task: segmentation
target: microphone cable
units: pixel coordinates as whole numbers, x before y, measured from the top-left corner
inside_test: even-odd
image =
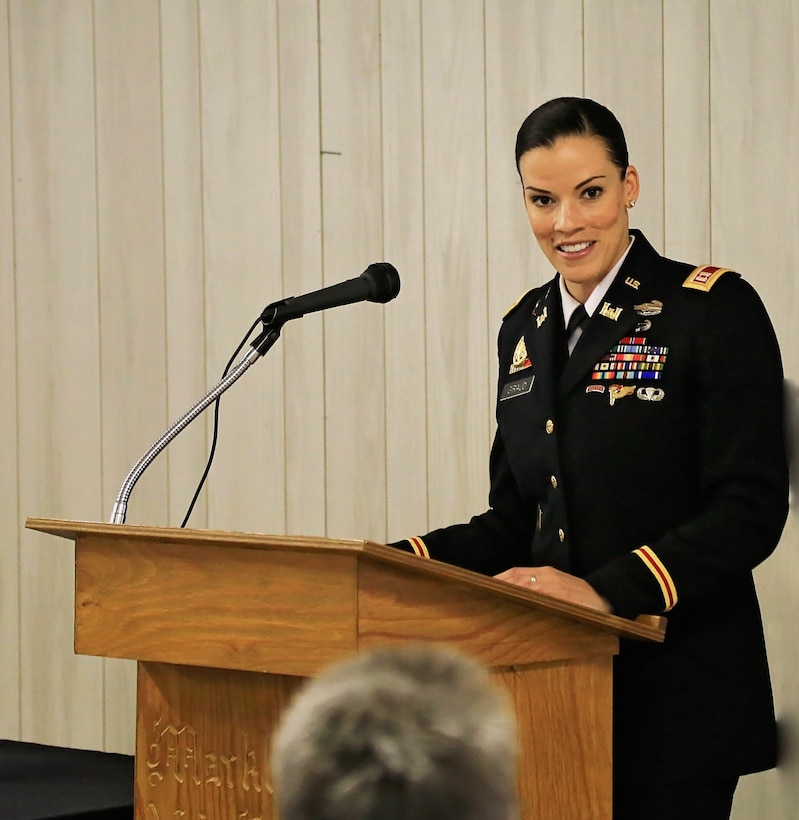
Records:
[[[219,409],[222,396],[220,395],[214,402],[213,429],[212,440],[206,465],[180,527],[185,528],[208,476],[214,459],[218,439],[219,423]],[[261,321],[260,316],[253,323],[229,359],[223,371],[221,379],[225,378],[236,359]]]

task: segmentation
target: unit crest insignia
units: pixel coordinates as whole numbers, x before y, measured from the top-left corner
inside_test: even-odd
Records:
[[[522,336],[519,340],[514,351],[512,363],[509,369],[509,373],[512,374],[532,366],[532,363],[529,358],[524,337]]]

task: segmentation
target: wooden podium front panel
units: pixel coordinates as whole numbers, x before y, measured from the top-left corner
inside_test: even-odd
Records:
[[[92,536],[76,542],[75,649],[77,653],[220,668],[304,676],[317,673],[328,664],[356,654],[356,557],[312,552],[273,551],[234,546]]]
[[[277,820],[273,795],[269,763],[270,739],[280,715],[304,679],[299,677],[141,662],[138,671],[135,809],[136,820],[163,820],[181,817],[196,820]]]
[[[269,767],[270,739],[281,715],[305,679],[298,677],[140,662],[138,681],[136,768],[136,820],[163,820],[180,816],[200,820],[277,820]],[[521,820],[610,820],[612,813],[611,686],[612,662],[610,658],[492,669],[491,678],[508,691],[515,706],[519,736],[519,787]]]
[[[612,657],[588,660],[491,670],[491,675],[510,692],[515,706],[519,737],[519,791],[522,820],[612,820]]]

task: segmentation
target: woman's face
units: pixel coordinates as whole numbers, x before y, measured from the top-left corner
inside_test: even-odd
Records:
[[[532,230],[545,255],[564,278],[570,293],[581,302],[585,301],[596,286],[619,259],[629,244],[627,206],[638,197],[639,185],[638,175],[634,166],[628,166],[622,179],[619,167],[612,162],[604,142],[596,136],[575,135],[561,138],[551,147],[539,147],[528,151],[521,156],[519,166],[523,187],[525,207]]]

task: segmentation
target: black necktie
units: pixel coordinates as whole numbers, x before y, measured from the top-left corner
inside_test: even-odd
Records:
[[[573,335],[578,328],[582,328],[589,318],[585,308],[581,303],[574,311],[569,319],[566,328],[566,335],[567,347]]]

